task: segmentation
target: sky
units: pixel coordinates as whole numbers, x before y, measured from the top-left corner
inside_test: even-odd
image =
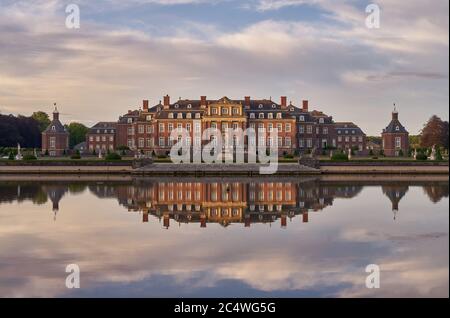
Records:
[[[99,121],[114,121],[129,110],[140,108],[143,99],[149,99],[154,106],[168,93],[173,99],[198,99],[203,94],[214,100],[226,96],[237,99],[247,96],[277,100],[285,94],[294,105],[301,105],[302,99],[309,99],[311,108],[323,111],[338,121],[354,121],[369,135],[378,135],[389,122],[394,102],[400,113],[400,120],[412,134],[418,133],[428,118],[435,114],[448,121],[449,88],[449,2],[445,0],[413,0],[409,1],[387,0],[373,1],[380,7],[380,29],[366,27],[366,7],[371,1],[351,0],[102,0],[95,1],[80,0],[0,0],[0,113],[30,115],[35,111],[41,110],[51,113],[56,101],[64,123],[78,121],[90,126]],[[80,29],[66,28],[66,6],[73,3],[80,7]]]

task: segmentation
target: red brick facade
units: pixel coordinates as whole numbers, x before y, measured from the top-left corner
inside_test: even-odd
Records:
[[[398,113],[395,109],[392,115],[392,119],[389,125],[383,130],[382,135],[382,146],[385,156],[393,157],[402,155],[406,156],[409,150],[409,134],[407,130],[402,125],[399,120]]]
[[[55,106],[53,114],[53,119],[48,127],[42,134],[42,154],[47,154],[52,157],[61,156],[68,153],[69,149],[69,134],[61,123],[59,119],[59,113]]]

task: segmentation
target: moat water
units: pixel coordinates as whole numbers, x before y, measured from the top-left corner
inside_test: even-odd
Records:
[[[144,179],[92,177],[0,177],[0,297],[424,297],[449,297],[449,179],[420,177],[415,178],[347,177],[253,179],[225,178],[176,178]],[[66,267],[75,263],[80,270],[80,288],[66,288]],[[376,264],[380,270],[380,288],[366,288],[366,266]]]

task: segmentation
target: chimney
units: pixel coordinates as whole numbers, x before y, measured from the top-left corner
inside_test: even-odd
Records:
[[[245,96],[245,101],[244,106],[247,108],[251,107],[250,106],[251,97],[249,96]]]
[[[282,108],[286,108],[287,106],[287,97],[285,96],[281,96],[281,104]]]
[[[309,105],[309,101],[307,100],[303,100],[303,110],[304,112],[308,112]]]
[[[164,97],[164,108],[169,108],[170,104],[170,97],[171,96],[167,95],[165,96]]]
[[[149,101],[147,100],[143,100],[143,109],[144,111],[148,111],[149,107]]]
[[[207,97],[205,96],[201,96],[201,104],[200,102],[201,107],[206,107],[207,105]]]

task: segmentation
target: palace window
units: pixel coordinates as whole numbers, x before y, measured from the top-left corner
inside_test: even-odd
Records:
[[[291,138],[290,137],[286,137],[285,140],[285,146],[287,147],[291,147]]]
[[[359,142],[363,142],[363,137],[361,135],[359,138]]]
[[[191,130],[191,125],[192,124],[188,123],[186,125],[186,129],[189,133]]]
[[[307,146],[308,148],[312,148],[312,139],[307,139]]]
[[[324,127],[323,130],[323,134],[328,134],[328,127]]]
[[[228,115],[228,108],[222,108],[222,114],[224,115]]]
[[[169,113],[168,116],[168,118],[173,119],[174,118],[174,114],[173,113]]]
[[[56,137],[50,137],[50,148],[56,148]]]
[[[308,134],[312,134],[312,128],[314,128],[310,125],[308,125],[307,128],[307,132]]]
[[[138,129],[139,134],[143,134],[144,132],[144,125],[140,125],[139,124]]]
[[[177,119],[183,119],[183,114],[182,113],[178,113],[177,115]]]
[[[105,142],[106,142],[106,136],[102,136],[102,141]]]
[[[319,118],[319,123],[323,124],[324,122],[324,118]]]
[[[164,147],[165,145],[165,138],[164,137],[160,137],[159,140],[159,145],[160,147]]]
[[[96,141],[99,142],[100,142],[100,136],[96,136]]]
[[[300,148],[304,148],[304,141],[305,140],[301,139],[299,141],[299,146]]]
[[[397,148],[401,148],[401,137],[395,137],[395,147]]]
[[[149,134],[153,133],[153,126],[148,125],[146,129],[147,130],[147,134]]]
[[[282,113],[277,113],[276,116],[277,119],[281,119],[282,117]]]
[[[255,118],[255,114],[254,113],[250,113],[250,118],[253,119]]]
[[[170,123],[168,125],[168,132],[171,133],[173,129],[173,125],[174,124]]]
[[[282,132],[283,128],[282,130],[282,124],[281,123],[277,123],[277,126],[278,132]]]
[[[304,133],[304,127],[305,126],[301,125],[299,127],[299,133],[302,134]]]
[[[239,109],[237,108],[233,108],[233,115],[239,115]]]
[[[192,114],[191,113],[187,113],[186,116],[187,119],[191,119],[192,118]]]
[[[267,119],[268,118],[269,119],[273,119],[273,114],[272,113],[268,113]]]
[[[264,113],[259,113],[259,117],[258,115],[259,119],[264,119]]]
[[[94,139],[93,136],[90,136],[89,139],[89,141],[93,142]]]
[[[217,113],[217,108],[212,108],[211,110],[211,114],[216,115]]]
[[[285,127],[285,131],[287,132],[291,132],[291,124],[287,123],[286,123]]]
[[[196,119],[200,119],[201,115],[200,113],[196,113],[195,117]]]
[[[160,123],[159,126],[159,131],[160,133],[165,131],[165,125],[162,123]]]
[[[144,148],[145,147],[144,142],[144,138],[139,138],[138,142],[139,148]]]

